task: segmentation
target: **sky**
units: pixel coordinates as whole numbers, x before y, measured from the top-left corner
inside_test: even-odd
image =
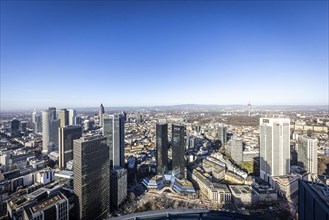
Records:
[[[246,104],[250,101],[254,105],[328,105],[328,1],[5,1],[1,0],[1,39],[0,110],[41,109],[52,105],[59,108],[98,107],[102,102],[105,107],[118,106],[146,106],[188,104]]]

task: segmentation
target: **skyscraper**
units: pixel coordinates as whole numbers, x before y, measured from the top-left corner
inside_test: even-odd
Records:
[[[157,174],[159,175],[163,175],[163,174],[168,172],[168,124],[166,123],[162,124],[158,123],[156,125],[156,140],[157,158],[156,156],[157,162]]]
[[[42,152],[43,154],[47,154],[48,152],[48,148],[50,140],[50,127],[49,122],[50,124],[49,116],[49,112],[48,110],[44,110],[43,112],[42,110],[42,139],[43,143]]]
[[[80,126],[66,126],[64,127],[60,127],[59,130],[59,168],[66,168],[66,163],[71,160],[73,159],[73,140],[78,139],[82,136],[82,127]]]
[[[14,118],[11,122],[11,136],[14,137],[18,136],[20,132],[20,122],[19,120]]]
[[[105,111],[104,107],[101,103],[99,110],[99,124],[102,128],[103,126],[103,119]]]
[[[58,129],[60,125],[60,123],[58,119],[56,119],[56,108],[52,107],[51,107],[46,110],[42,111],[42,124],[43,144],[43,148],[42,150],[43,154],[46,154],[58,147]]]
[[[110,182],[109,157],[109,149],[106,143],[106,137],[101,136],[96,136],[82,137],[79,139],[74,141],[74,179],[73,183],[74,187],[74,192],[77,199],[77,219],[95,219],[105,217],[109,209]]]
[[[123,115],[119,114],[109,115],[104,113],[103,118],[103,131],[104,135],[107,139],[107,143],[109,147],[109,156],[111,165],[111,169],[116,169],[124,167],[125,163],[124,162],[124,146],[125,148],[124,141],[125,136],[124,125],[124,119]]]
[[[289,174],[290,170],[290,119],[284,118],[260,118],[260,177],[271,184],[272,184],[272,178],[270,177],[285,175]]]
[[[110,210],[113,211],[118,208],[121,203],[126,199],[127,195],[127,170],[124,168],[121,168],[111,171],[111,175],[110,180],[111,181],[110,188]]]
[[[68,109],[69,115],[69,125],[74,125],[74,119],[76,116],[76,110],[74,109]]]
[[[66,109],[61,109],[59,112],[60,127],[63,127],[69,125],[69,111]]]
[[[317,166],[318,166],[317,159],[317,138],[303,137],[299,139],[298,144],[298,164],[304,167],[309,173],[317,175],[318,171]]]
[[[172,124],[172,170],[179,174],[178,177],[185,178],[186,178],[185,171],[185,160],[184,156],[185,152],[185,127],[184,125],[176,124]]]
[[[227,142],[227,127],[226,127],[222,125],[223,126],[219,126],[218,129],[218,137],[221,142],[221,144],[223,144]]]
[[[228,145],[229,152],[231,156],[231,157],[235,162],[239,163],[243,161],[243,143],[242,139],[233,139],[230,145]]]
[[[42,131],[42,113],[40,112],[36,112],[38,111],[32,113],[32,122],[34,127],[33,130],[35,134],[40,134]]]
[[[318,219],[329,220],[329,186],[324,184],[305,181],[300,179],[298,187],[298,219],[301,220],[320,220]]]

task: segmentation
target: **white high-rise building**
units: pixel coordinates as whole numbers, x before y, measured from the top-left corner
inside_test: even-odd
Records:
[[[101,103],[99,110],[99,124],[102,128],[103,126],[103,119],[105,111],[104,107]]]
[[[42,112],[36,111],[32,113],[32,122],[34,126],[34,130],[33,128],[35,134],[41,134],[42,132]]]
[[[304,167],[309,173],[317,175],[318,174],[317,149],[317,144],[318,142],[317,138],[305,137],[303,137],[299,139],[298,144],[298,164]]]
[[[47,154],[48,153],[49,139],[50,134],[49,117],[49,112],[48,110],[44,110],[43,112],[42,110],[42,139],[43,143],[42,152],[43,154]]]
[[[60,124],[58,119],[56,119],[56,109],[57,108],[51,107],[47,110],[42,111],[42,129],[43,141],[42,154],[46,154],[55,149],[58,147],[58,129]]]
[[[67,109],[69,113],[69,125],[74,125],[74,119],[76,116],[76,110],[74,109]]]
[[[290,173],[290,119],[286,118],[260,118],[260,178],[268,182],[272,185],[272,177],[277,176],[286,175]]]

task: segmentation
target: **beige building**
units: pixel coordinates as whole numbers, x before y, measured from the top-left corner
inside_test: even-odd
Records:
[[[273,187],[278,193],[286,197],[288,197],[292,194],[298,191],[298,182],[300,178],[296,175],[285,175],[283,176],[279,176],[273,177],[273,183],[274,181]]]
[[[214,182],[212,182],[210,177],[208,173],[203,174],[200,168],[195,168],[192,173],[188,170],[188,176],[192,182],[198,185],[200,190],[200,193],[208,199],[213,203],[222,204],[226,204],[231,202],[231,194],[229,190],[225,184],[221,184]]]

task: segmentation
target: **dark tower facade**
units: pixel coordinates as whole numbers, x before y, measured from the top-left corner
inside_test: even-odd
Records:
[[[168,172],[168,125],[167,123],[163,124],[158,123],[157,125],[156,123],[156,140],[157,158],[156,156],[157,162],[157,174],[160,175],[161,175]]]
[[[82,136],[82,127],[80,126],[66,126],[64,127],[60,127],[59,130],[59,168],[66,168],[66,163],[71,160],[73,159],[73,140],[78,139]]]
[[[74,140],[74,192],[76,196],[77,219],[101,219],[105,217],[109,210],[110,185],[109,154],[109,149],[106,142],[106,137],[100,136],[91,136],[87,137],[81,137],[80,139]]]
[[[176,172],[177,174],[178,172],[181,174],[177,177],[186,178],[185,171],[185,160],[184,156],[185,152],[185,127],[184,125],[176,124],[172,124],[172,170]]]

